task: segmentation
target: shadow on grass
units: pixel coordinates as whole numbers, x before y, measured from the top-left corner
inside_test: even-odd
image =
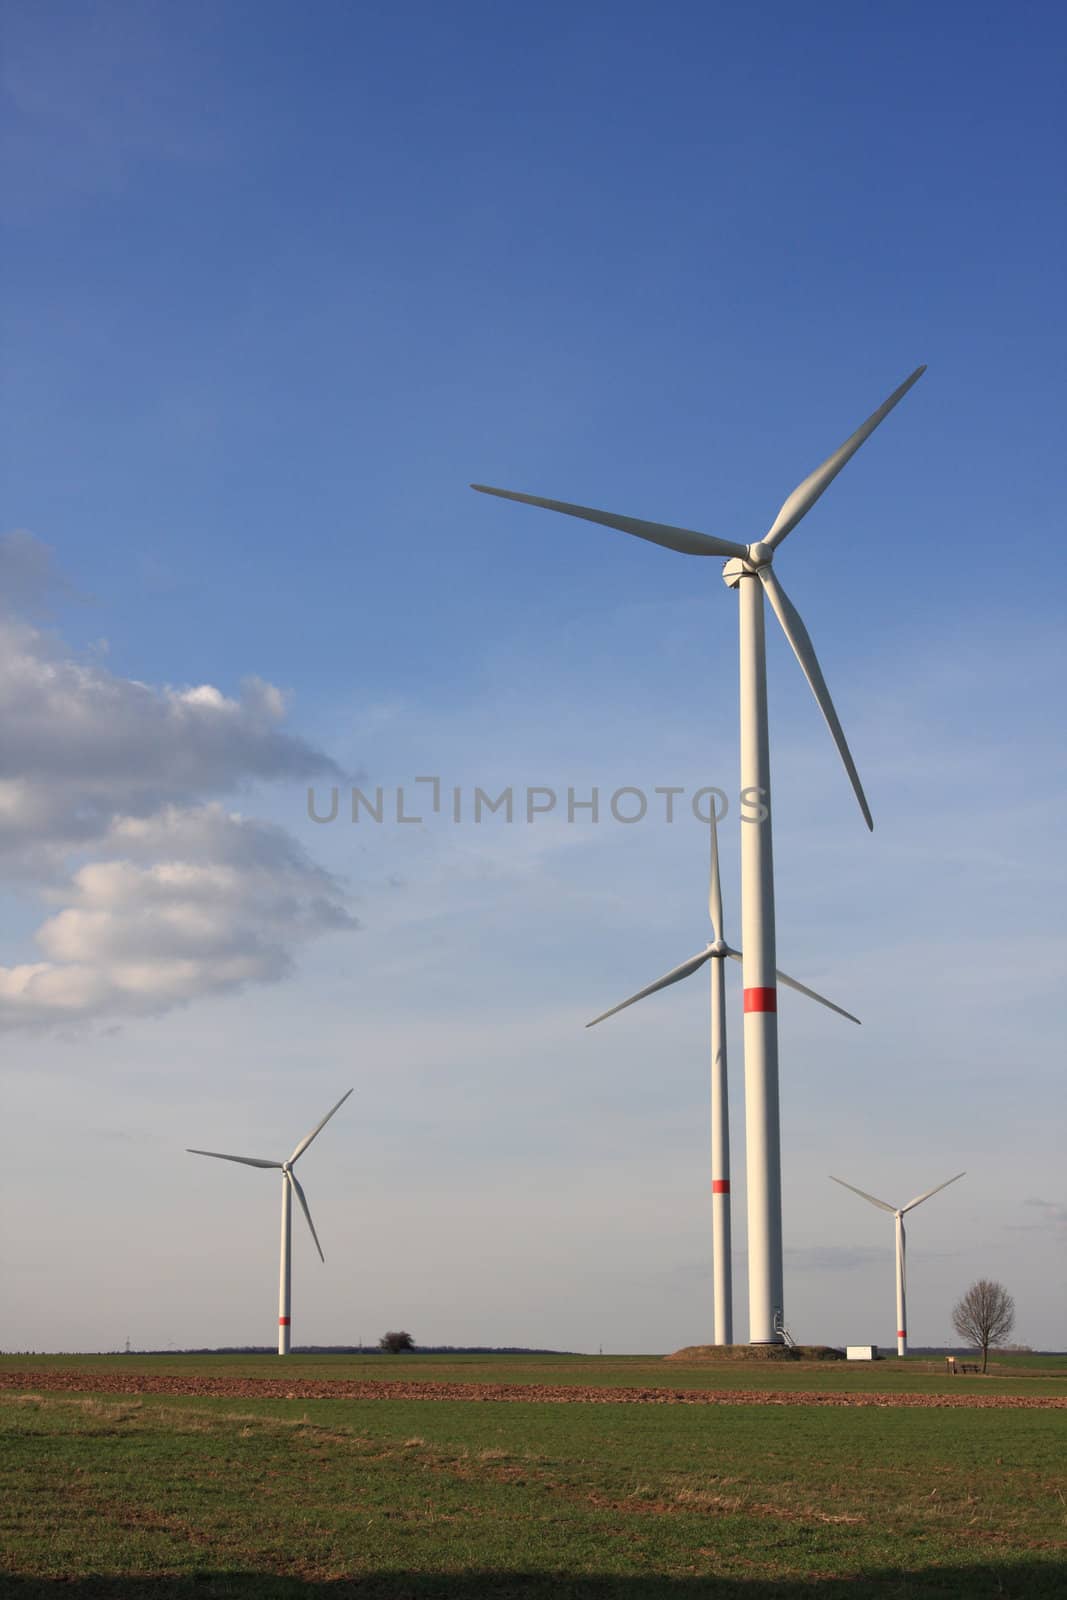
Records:
[[[762,1600],[884,1600],[987,1600],[1061,1600],[1067,1592],[1067,1557],[1063,1560],[867,1571],[848,1577],[773,1580],[702,1577],[628,1576],[476,1571],[457,1574],[379,1573],[320,1581],[259,1572],[196,1572],[188,1575],[36,1579],[0,1574],[0,1594],[20,1600],[161,1600],[339,1600]]]

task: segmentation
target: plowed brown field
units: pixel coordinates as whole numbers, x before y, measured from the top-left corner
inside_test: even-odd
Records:
[[[838,1407],[1023,1409],[1067,1409],[1067,1396],[1046,1397],[953,1393],[935,1394],[854,1392],[850,1393],[603,1387],[528,1384],[366,1380],[323,1382],[207,1377],[152,1376],[148,1374],[30,1369],[0,1372],[0,1390],[283,1400],[373,1400],[676,1405],[768,1405]]]

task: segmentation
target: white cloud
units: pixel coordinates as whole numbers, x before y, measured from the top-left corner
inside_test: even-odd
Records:
[[[5,871],[61,906],[36,932],[43,959],[0,968],[0,1027],[159,1012],[198,997],[284,977],[292,969],[294,945],[323,932],[356,926],[338,879],[317,865],[285,830],[225,809],[216,797],[258,780],[295,778],[337,772],[329,758],[283,728],[286,698],[274,685],[249,677],[235,699],[209,684],[162,688],[119,677],[97,664],[76,661],[53,639],[24,623],[0,619],[0,855]],[[0,541],[0,565],[47,579],[50,564],[34,540]]]
[[[154,835],[160,844],[170,838],[183,854],[145,864],[127,858],[93,862],[76,870],[70,888],[71,902],[39,928],[36,939],[47,961],[0,970],[0,1019],[25,1024],[105,1013],[132,1015],[159,1012],[194,998],[284,977],[292,967],[291,946],[315,934],[353,926],[335,881],[311,863],[283,831],[209,807],[196,812],[174,810],[145,824],[120,822],[115,831],[116,843],[125,834],[140,851]]]
[[[274,779],[336,772],[335,764],[300,738],[282,730],[286,699],[277,688],[254,677],[244,680],[238,699],[228,697],[212,686],[157,687],[118,677],[98,664],[75,661],[53,639],[23,623],[0,621],[0,715],[4,732],[0,769],[0,856],[17,853],[25,870],[40,871],[43,854],[62,854],[107,832],[117,815],[150,815],[163,805],[226,793],[251,779]]]

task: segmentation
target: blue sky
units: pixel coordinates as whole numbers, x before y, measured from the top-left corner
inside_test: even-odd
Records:
[[[1063,16],[1049,4],[981,15],[959,5],[856,7],[349,5],[12,4],[5,57],[5,527],[36,539],[7,545],[7,781],[19,824],[4,860],[0,967],[73,962],[82,986],[59,1020],[6,1007],[23,1168],[9,1174],[37,1221],[13,1240],[16,1348],[270,1339],[275,1201],[238,1171],[186,1172],[184,1145],[294,1140],[353,1081],[358,1087],[306,1180],[331,1266],[298,1265],[297,1341],[409,1326],[421,1338],[667,1349],[708,1335],[705,1016],[697,981],[587,1036],[580,1023],[701,946],[705,841],[697,826],[317,827],[306,816],[307,783],[406,784],[423,772],[458,785],[730,784],[736,768],[736,619],[717,567],[469,492],[475,479],[755,539],[789,490],[922,360],[930,370],[788,542],[778,567],[815,640],[877,818],[868,839],[816,709],[780,638],[770,642],[781,962],[865,1018],[863,1033],[782,1003],[789,1321],[810,1338],[889,1340],[893,1314],[889,1237],[826,1173],[902,1200],[964,1166],[970,1177],[917,1214],[911,1236],[913,1337],[946,1338],[950,1299],[976,1275],[1002,1276],[1017,1295],[1022,1339],[1065,1345],[1062,1233],[1063,759]],[[78,1288],[89,1237],[118,1263],[106,1295]],[[162,925],[202,939],[190,968],[164,967]],[[733,1031],[735,1186],[743,1194],[739,1029]],[[737,929],[736,829],[722,830],[729,917]],[[176,862],[215,908],[174,902]],[[137,1006],[113,972],[145,951]],[[104,1151],[108,1173],[88,1214],[84,1190]]]

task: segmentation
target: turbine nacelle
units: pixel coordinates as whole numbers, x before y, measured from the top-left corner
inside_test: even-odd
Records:
[[[765,566],[769,564],[771,557],[762,563],[755,562],[747,556],[743,558],[732,558],[725,563],[722,574],[723,580],[728,588],[736,589],[745,576],[757,576],[761,565]]]
[[[731,589],[735,589],[744,576],[757,576],[761,570],[769,567],[773,561],[774,549],[765,543],[757,541],[748,546],[747,554],[743,557],[733,557],[725,563],[722,574],[724,583]]]

